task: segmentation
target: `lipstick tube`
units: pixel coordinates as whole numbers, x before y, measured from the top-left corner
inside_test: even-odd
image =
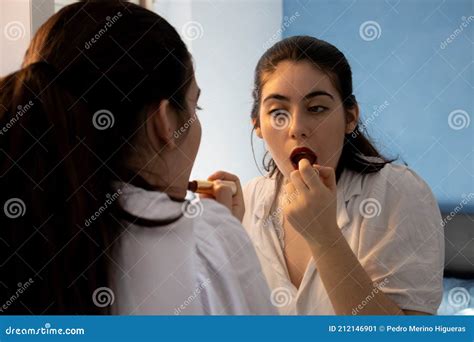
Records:
[[[188,184],[188,190],[194,192],[204,194],[213,195],[213,185],[214,185],[213,181],[199,180],[193,180],[195,181],[190,181]],[[232,181],[230,181],[220,180],[223,184],[230,187],[232,191],[232,195],[235,195],[237,192],[237,188],[236,184]]]

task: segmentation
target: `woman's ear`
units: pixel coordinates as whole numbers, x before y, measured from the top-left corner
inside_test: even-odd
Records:
[[[357,105],[356,103],[352,108],[346,110],[346,122],[345,133],[348,134],[352,133],[356,127],[358,123],[359,119],[359,113],[360,115],[358,103]]]
[[[255,128],[255,132],[257,136],[258,137],[262,139],[263,139],[263,138],[260,126],[258,122],[257,123],[257,119],[253,118],[252,120],[251,118],[251,122],[254,128]]]
[[[173,134],[176,124],[174,118],[177,116],[169,101],[165,99],[158,104],[150,105],[147,109],[147,113],[146,129],[148,137],[155,150],[159,150],[164,147],[171,149],[176,147],[175,139]]]

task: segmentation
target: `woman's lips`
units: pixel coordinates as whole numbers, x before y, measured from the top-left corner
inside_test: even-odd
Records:
[[[298,170],[298,166],[300,161],[303,159],[307,159],[310,163],[311,165],[315,164],[317,160],[317,156],[316,155],[311,149],[305,147],[301,147],[299,148],[295,148],[291,154],[290,156],[290,160],[295,170]]]

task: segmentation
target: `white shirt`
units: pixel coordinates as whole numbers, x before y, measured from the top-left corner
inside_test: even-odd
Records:
[[[277,314],[276,309],[270,305],[270,293],[253,246],[240,222],[232,216],[227,208],[210,199],[193,202],[185,210],[181,202],[172,201],[166,194],[154,191],[148,191],[129,184],[120,184],[121,194],[118,200],[122,208],[129,213],[142,218],[163,220],[176,217],[183,212],[187,214],[174,223],[165,226],[145,227],[122,221],[122,232],[114,259],[116,267],[112,275],[115,302],[112,308],[114,313],[121,314],[187,315],[204,314]]]
[[[416,310],[435,314],[442,298],[442,288],[444,260],[444,234],[441,224],[441,217],[435,198],[426,183],[416,174],[405,166],[387,164],[383,169],[376,173],[362,175],[348,170],[343,171],[337,185],[337,223],[348,243],[372,281],[402,309]],[[291,282],[283,254],[283,230],[277,220],[267,220],[275,214],[269,212],[275,193],[275,178],[257,177],[244,187],[244,196],[246,211],[243,223],[253,242],[271,290],[273,302],[279,307],[281,314],[292,315],[334,315],[334,311],[313,259],[309,262],[298,290]]]

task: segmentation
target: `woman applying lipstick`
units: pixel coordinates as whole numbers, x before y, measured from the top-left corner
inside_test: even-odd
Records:
[[[329,43],[308,36],[298,36],[286,39],[274,45],[260,58],[255,74],[254,104],[251,116],[256,135],[264,141],[272,158],[266,165],[268,176],[255,178],[243,189],[246,211],[243,222],[253,242],[272,292],[272,301],[282,314],[352,315],[359,314],[380,315],[435,314],[442,297],[442,275],[444,259],[444,241],[439,210],[431,191],[419,176],[405,166],[396,165],[383,158],[359,129],[359,108],[352,90],[352,78],[350,66],[342,53]]]
[[[197,114],[200,91],[194,73],[192,57],[175,28],[156,13],[127,1],[84,1],[65,6],[38,29],[26,53],[22,68],[0,80],[0,149],[2,153],[0,160],[0,199],[3,209],[0,219],[0,300],[3,314],[93,315],[110,314],[133,315],[272,314],[276,312],[269,302],[270,294],[253,247],[241,224],[243,208],[234,202],[242,203],[242,192],[236,176],[220,171],[211,176],[220,182],[195,182],[193,191],[205,188],[216,200],[189,201],[185,198],[191,173],[201,140],[201,127]],[[30,285],[18,301],[16,289],[26,280]],[[19,115],[16,110],[29,105],[28,111]],[[232,180],[233,188],[223,185]]]

